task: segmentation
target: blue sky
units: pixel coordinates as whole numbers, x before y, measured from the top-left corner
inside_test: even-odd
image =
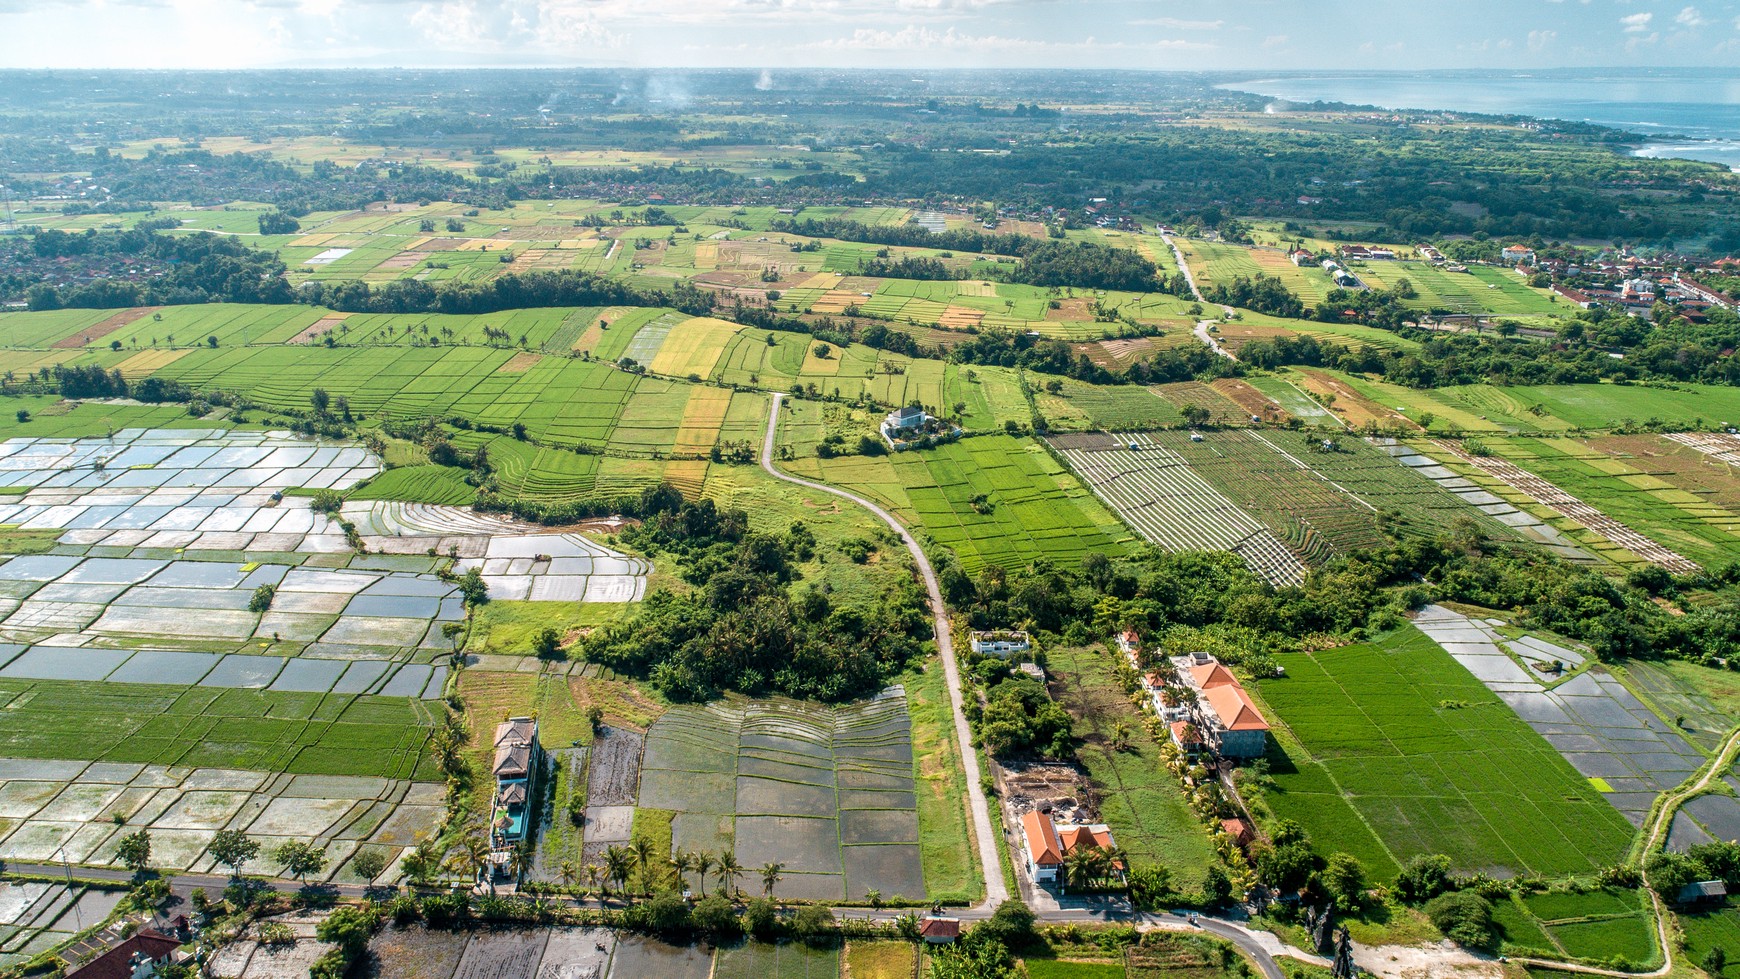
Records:
[[[1638,65],[1740,67],[1740,2],[1652,2],[1648,0],[1369,0],[1358,4],[1344,0],[857,0],[0,0],[0,66],[192,68],[346,65],[749,67],[1090,67],[1253,70],[1326,68],[1527,67]]]

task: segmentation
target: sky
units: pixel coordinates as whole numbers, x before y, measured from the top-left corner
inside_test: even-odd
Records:
[[[1740,66],[1740,0],[1459,0],[1450,3],[1425,0],[749,0],[0,0],[0,68],[219,68],[361,66],[450,67],[1096,67],[1183,70],[1534,68],[1589,66]]]

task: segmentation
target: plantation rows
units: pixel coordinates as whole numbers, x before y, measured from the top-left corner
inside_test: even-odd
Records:
[[[1433,443],[1447,453],[1493,477],[1537,502],[1573,519],[1595,533],[1651,563],[1676,573],[1689,573],[1701,570],[1698,564],[1616,520],[1546,479],[1509,462],[1492,457],[1477,457],[1466,454],[1457,446],[1442,440]]]
[[[1168,550],[1222,550],[1237,553],[1258,574],[1276,584],[1296,584],[1304,580],[1305,566],[1271,531],[1215,489],[1181,456],[1150,435],[1054,436],[1051,443],[1093,489],[1143,537]]]

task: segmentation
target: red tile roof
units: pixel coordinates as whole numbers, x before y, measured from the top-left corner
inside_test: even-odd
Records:
[[[1233,731],[1256,730],[1268,731],[1269,726],[1244,690],[1236,684],[1229,686],[1219,686],[1206,691],[1204,697],[1226,728]]]
[[[1190,667],[1190,672],[1196,686],[1200,689],[1206,691],[1212,688],[1229,685],[1238,686],[1238,681],[1233,674],[1218,662]]]
[[[919,928],[921,936],[927,939],[957,939],[961,930],[961,924],[958,918],[927,917],[921,920]]]
[[[1048,867],[1061,865],[1063,849],[1054,826],[1050,818],[1036,810],[1023,814],[1022,822],[1031,861],[1035,867]]]
[[[154,961],[159,961],[171,955],[181,943],[171,936],[152,930],[143,930],[125,940],[97,958],[67,974],[85,979],[131,979],[134,971],[130,961],[135,953],[143,954]]]

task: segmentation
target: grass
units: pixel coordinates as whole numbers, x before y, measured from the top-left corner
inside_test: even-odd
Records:
[[[914,944],[904,941],[882,940],[852,940],[847,943],[844,955],[845,974],[852,979],[911,979],[915,975],[917,960]]]
[[[1282,723],[1269,757],[1274,788],[1262,800],[1275,817],[1298,819],[1320,846],[1350,846],[1376,880],[1393,874],[1397,858],[1417,853],[1445,853],[1460,871],[1528,871],[1548,877],[1579,873],[1610,864],[1625,851],[1633,833],[1629,824],[1550,746],[1437,645],[1409,626],[1371,643],[1286,658],[1287,677],[1262,681],[1257,692]],[[1392,859],[1374,865],[1372,848],[1358,843],[1372,833]]]
[[[1112,829],[1116,843],[1130,854],[1132,866],[1159,865],[1171,869],[1175,887],[1187,893],[1197,889],[1207,868],[1218,863],[1204,828],[1187,805],[1181,785],[1160,763],[1159,747],[1143,731],[1126,695],[1114,677],[1112,655],[1100,647],[1065,647],[1048,651],[1048,663],[1060,701],[1075,719],[1079,759],[1096,789],[1103,794],[1100,816]],[[1130,748],[1115,752],[1110,744],[1113,727],[1121,721],[1130,727]]]
[[[18,556],[41,554],[51,551],[58,543],[63,531],[55,529],[28,529],[13,525],[0,525],[0,554]]]
[[[934,900],[953,898],[974,902],[984,890],[983,875],[975,857],[958,746],[954,736],[953,717],[940,664],[932,663],[923,672],[911,671],[901,679],[906,690],[911,721],[920,851],[927,893]]]
[[[675,872],[666,861],[672,853],[672,822],[676,813],[669,810],[636,807],[631,834],[631,843],[645,839],[651,846],[653,857],[643,870],[637,866],[635,876],[640,892],[651,893],[669,886],[674,880]]]
[[[534,656],[534,640],[541,631],[549,627],[564,637],[619,621],[628,616],[633,606],[627,603],[540,601],[510,601],[494,600],[474,610],[470,634],[465,647],[467,654]]]
[[[1123,979],[1127,971],[1122,963],[1088,962],[1048,959],[1024,958],[1022,962],[1030,979]]]

